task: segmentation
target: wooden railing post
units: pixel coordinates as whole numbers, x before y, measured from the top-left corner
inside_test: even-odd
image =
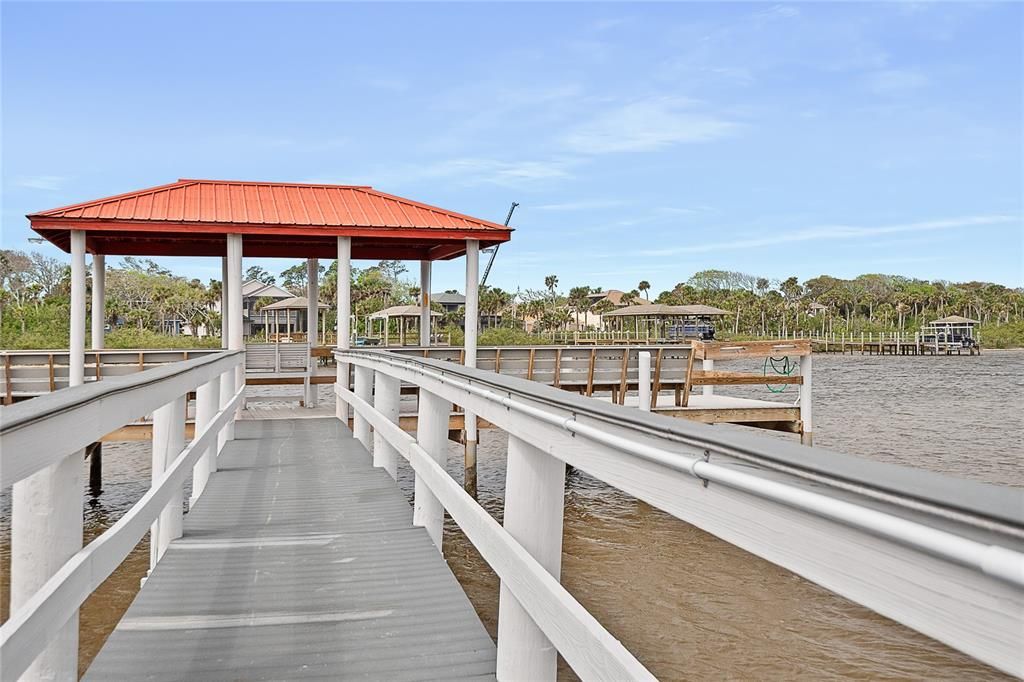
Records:
[[[231,400],[237,390],[236,383],[236,370],[233,368],[221,374],[219,380],[220,385],[219,392],[219,404],[221,408],[225,407]],[[218,455],[227,441],[234,440],[235,434],[234,418],[227,423],[218,436]],[[244,370],[244,358],[242,364]]]
[[[813,445],[812,397],[812,353],[799,358],[799,370],[803,380],[799,388],[799,402],[801,425],[801,443],[808,445]]]
[[[451,403],[436,395],[420,387],[418,403],[417,428],[416,438],[418,443],[436,462],[445,467],[448,453],[447,442],[449,416],[451,411]],[[418,474],[415,479],[414,494],[414,525],[425,527],[439,552],[442,548],[444,508]]]
[[[220,377],[218,376],[198,387],[196,397],[196,409],[194,437],[198,437],[212,421],[219,410],[220,396]],[[216,458],[219,450],[215,439],[193,467],[193,480],[189,508],[193,507],[205,488],[211,474],[217,470]]]
[[[373,404],[372,389],[373,391],[374,372],[372,368],[356,365],[354,371],[354,394],[368,403]],[[358,410],[354,410],[353,419],[353,435],[368,451],[371,447],[370,424],[364,417],[360,415]]]
[[[154,484],[182,451],[185,443],[186,397],[184,395],[153,411],[152,461],[152,480]],[[182,536],[182,525],[183,490],[179,489],[163,510],[151,530],[151,569],[155,566],[166,550],[172,540]]]
[[[85,450],[78,450],[58,463],[15,483],[12,488],[10,613],[16,613],[82,546],[83,517],[82,512],[82,462]],[[27,671],[22,679],[76,680],[78,676],[78,640],[79,620],[77,610]]]
[[[651,411],[651,355],[649,351],[642,351],[638,353],[638,406],[641,411]]]
[[[710,372],[714,370],[714,359],[708,358],[702,359],[702,370],[705,372]],[[702,388],[702,395],[709,396],[714,394],[714,386],[706,384]]]
[[[386,420],[399,424],[400,394],[400,387],[401,383],[399,379],[378,371],[374,378],[374,407]],[[373,463],[375,467],[383,467],[393,479],[397,478],[397,469],[398,455],[397,451],[380,433],[375,430],[373,436]]]
[[[560,577],[563,521],[565,464],[523,440],[510,434],[508,439],[504,523],[504,528],[556,579]],[[499,600],[497,655],[497,678],[505,680],[555,680],[557,670],[557,651],[507,587],[502,583]]]

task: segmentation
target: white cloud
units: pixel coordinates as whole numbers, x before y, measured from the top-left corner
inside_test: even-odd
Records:
[[[928,77],[918,71],[914,70],[889,69],[876,72],[867,76],[866,81],[867,88],[877,94],[887,95],[892,94],[898,94],[916,90],[926,87],[929,83]]]
[[[572,178],[570,168],[574,165],[574,161],[566,159],[507,161],[485,158],[464,157],[451,159],[423,165],[390,166],[366,172],[362,176],[376,187],[399,185],[426,180],[444,180],[464,186],[475,186],[489,184],[511,187],[530,186],[539,183]]]
[[[683,98],[657,97],[639,100],[601,114],[569,131],[562,141],[564,146],[575,152],[583,154],[595,154],[656,151],[677,144],[709,141],[735,133],[740,125],[715,116],[694,111],[695,102]]]
[[[857,239],[903,233],[928,232],[972,227],[1020,223],[1021,217],[999,214],[971,216],[938,220],[868,227],[841,225],[825,225],[784,232],[780,232],[763,237],[733,240],[725,242],[713,242],[638,252],[641,256],[666,256],[690,253],[702,253],[759,248],[799,242]]]
[[[64,184],[68,178],[63,176],[47,175],[39,175],[37,176],[21,176],[14,182],[17,186],[26,188],[50,191],[59,190]]]

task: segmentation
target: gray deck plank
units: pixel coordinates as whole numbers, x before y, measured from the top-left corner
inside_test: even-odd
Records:
[[[464,592],[422,528],[412,527],[412,508],[386,472],[372,467],[369,455],[338,420],[330,417],[317,419],[249,421],[236,423],[236,440],[227,445],[205,492],[184,520],[184,537],[172,544],[88,670],[85,680],[223,680],[362,679],[371,680],[494,679],[496,650]]]

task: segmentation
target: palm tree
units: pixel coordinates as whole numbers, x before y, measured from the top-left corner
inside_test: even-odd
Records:
[[[556,293],[555,291],[558,284],[558,279],[557,275],[547,275],[544,280],[545,286],[549,291],[551,296],[552,306],[553,308],[556,300]]]
[[[651,287],[650,282],[643,280],[638,283],[638,288],[643,294],[646,300],[649,302],[649,297],[648,292]]]

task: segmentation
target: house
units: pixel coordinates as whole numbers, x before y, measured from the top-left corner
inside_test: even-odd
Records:
[[[431,303],[436,303],[441,306],[444,313],[451,313],[456,312],[465,305],[465,296],[457,292],[446,292],[442,293],[431,294],[430,299]]]
[[[806,313],[808,317],[817,317],[818,314],[827,311],[829,308],[826,306],[815,301],[810,303],[807,309],[807,313]]]
[[[283,288],[254,279],[244,282],[242,286],[243,328],[243,337],[248,337],[265,331],[265,324],[260,311],[256,308],[260,299],[271,299],[278,301],[292,299],[294,295]]]
[[[588,298],[592,306],[596,305],[602,301],[606,300],[617,308],[626,306],[628,304],[622,301],[625,292],[618,290],[608,290],[605,291],[588,294]]]

